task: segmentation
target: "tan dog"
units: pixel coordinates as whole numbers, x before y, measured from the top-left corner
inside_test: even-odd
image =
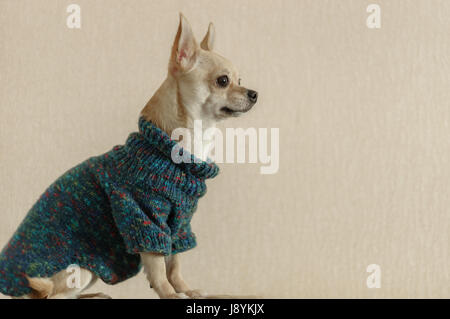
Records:
[[[202,120],[202,124],[205,129],[214,126],[220,120],[247,112],[257,102],[257,92],[242,87],[236,70],[229,61],[212,51],[214,42],[214,26],[210,24],[206,35],[199,46],[186,19],[181,13],[178,30],[172,49],[167,78],[156,92],[142,111],[141,115],[171,135],[173,130],[180,127],[192,129],[194,120]],[[161,298],[190,298],[202,297],[202,293],[189,287],[182,278],[178,253],[168,257],[161,254],[153,253],[140,253],[141,259],[146,274],[151,286]],[[82,291],[91,286],[97,278],[93,273],[85,269],[81,269],[80,278],[81,285],[77,288],[69,288],[66,282],[70,274],[64,270],[49,278],[29,278],[29,283],[34,292],[26,297],[31,298],[81,298],[92,297],[103,298],[108,297],[102,294],[81,295]]]

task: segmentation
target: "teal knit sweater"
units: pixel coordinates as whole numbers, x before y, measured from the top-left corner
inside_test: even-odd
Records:
[[[137,274],[140,269],[140,252],[157,252],[167,255],[181,252],[196,247],[196,239],[191,230],[190,222],[199,198],[206,193],[205,179],[217,176],[218,168],[214,163],[201,161],[190,155],[191,163],[175,164],[171,159],[171,152],[176,143],[164,132],[151,123],[139,118],[139,132],[130,134],[125,145],[115,147],[108,153],[89,159],[66,172],[51,185],[30,210],[26,217],[0,255],[0,293],[19,297],[30,292],[25,275],[32,277],[49,277],[74,263],[92,271],[108,284],[115,284]]]

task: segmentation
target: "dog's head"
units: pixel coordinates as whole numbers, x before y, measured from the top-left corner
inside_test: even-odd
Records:
[[[199,46],[197,42],[187,19],[180,13],[180,22],[173,46],[169,66],[169,72],[177,81],[179,103],[191,118],[209,121],[216,121],[233,116],[238,116],[250,110],[257,101],[258,95],[256,91],[241,86],[240,79],[237,71],[231,62],[213,51],[215,34],[213,24],[211,23],[205,36]]]

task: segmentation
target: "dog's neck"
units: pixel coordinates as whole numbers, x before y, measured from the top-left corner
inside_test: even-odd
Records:
[[[201,109],[201,106],[185,105],[183,103],[178,84],[175,78],[169,73],[166,79],[152,97],[141,112],[141,116],[146,120],[150,121],[165,132],[170,136],[175,129],[180,128],[185,128],[190,131],[192,140],[194,137],[194,120],[202,120],[202,129],[205,130],[216,126],[216,121],[207,121],[202,119],[197,115],[192,114],[187,110],[192,109]],[[202,150],[197,150],[196,156],[203,160],[206,160],[213,141],[213,136],[202,134]]]

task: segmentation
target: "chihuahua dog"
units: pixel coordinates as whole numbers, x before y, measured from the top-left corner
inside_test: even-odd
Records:
[[[238,116],[250,110],[257,100],[257,92],[241,86],[237,71],[231,62],[213,51],[215,34],[212,22],[205,36],[199,45],[196,40],[189,23],[181,13],[178,29],[171,52],[167,77],[159,88],[141,112],[141,117],[150,122],[169,135],[177,128],[193,129],[194,121],[201,120],[204,129],[214,127],[218,121],[228,118]],[[185,282],[181,274],[179,254],[166,255],[155,252],[139,252],[140,260],[151,286],[156,292],[160,298],[200,298],[206,295],[200,291],[192,289]],[[67,269],[62,270],[47,278],[37,277],[27,277],[32,292],[21,298],[109,298],[101,293],[85,295],[80,293],[93,284],[98,277],[90,270],[81,267],[79,271],[79,284],[75,287],[69,287],[67,283],[71,274]]]

